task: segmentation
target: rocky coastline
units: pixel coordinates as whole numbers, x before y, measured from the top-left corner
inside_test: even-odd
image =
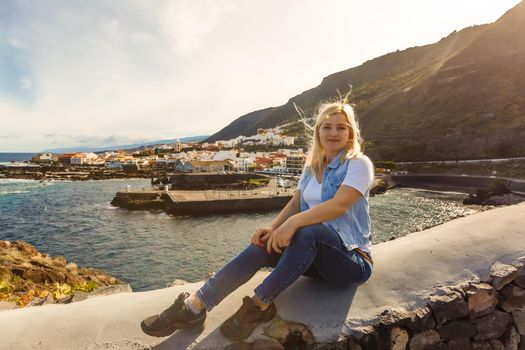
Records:
[[[96,166],[73,166],[51,165],[41,165],[29,163],[23,163],[23,166],[14,166],[0,167],[0,178],[19,179],[45,181],[65,180],[70,181],[102,180],[115,179],[148,178],[152,178],[160,173],[149,170],[125,171],[114,169],[108,169]]]
[[[101,270],[77,266],[77,264],[68,261],[62,256],[51,256],[40,252],[31,244],[21,241],[0,241],[0,310],[14,308],[58,303],[63,304],[86,299],[93,296],[110,294],[120,292],[131,291],[131,286]]]

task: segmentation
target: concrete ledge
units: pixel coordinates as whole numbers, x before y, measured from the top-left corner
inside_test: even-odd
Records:
[[[276,299],[279,315],[284,319],[302,322],[313,332],[317,342],[333,341],[339,334],[348,334],[353,327],[371,322],[386,308],[412,309],[425,304],[436,288],[462,281],[479,278],[495,260],[508,263],[525,254],[525,203],[478,213],[391,241],[374,246],[375,270],[370,280],[362,286],[342,291],[330,287],[321,282],[303,277]],[[108,348],[135,349],[152,347],[156,349],[221,349],[227,342],[219,333],[218,326],[238,308],[244,295],[251,295],[254,287],[268,275],[261,271],[250,281],[227,298],[208,315],[204,330],[190,330],[180,331],[167,338],[152,338],[142,333],[139,324],[142,319],[165,309],[181,291],[195,291],[202,283],[194,283],[140,293],[125,293],[96,298],[66,305],[52,305],[23,309],[0,311],[0,327],[2,338],[2,349],[104,349]],[[252,337],[261,332],[260,327]]]

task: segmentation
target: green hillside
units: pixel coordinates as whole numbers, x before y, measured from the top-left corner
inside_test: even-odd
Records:
[[[457,159],[515,156],[525,156],[525,63],[525,3],[521,2],[492,24],[474,26],[455,32],[433,44],[391,53],[366,62],[360,66],[336,73],[324,78],[321,84],[294,97],[282,106],[257,111],[241,117],[208,139],[210,141],[254,134],[259,127],[271,127],[299,119],[292,103],[310,113],[320,100],[337,96],[337,90],[345,92],[350,83],[353,87],[353,100],[369,153],[374,159],[417,160]]]

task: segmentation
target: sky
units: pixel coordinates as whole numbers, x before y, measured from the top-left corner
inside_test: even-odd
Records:
[[[211,135],[242,115],[263,108],[282,105],[292,97],[320,84],[324,76],[357,66],[368,60],[397,50],[433,43],[453,32],[468,26],[494,22],[520,0],[368,0],[212,0],[38,0],[0,0],[0,152],[36,152],[51,148],[82,146],[100,147],[198,135]]]

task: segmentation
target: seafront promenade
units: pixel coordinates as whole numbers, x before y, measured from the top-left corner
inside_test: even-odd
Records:
[[[489,267],[496,261],[510,263],[525,255],[525,202],[475,214],[374,246],[373,254],[375,262],[374,272],[371,279],[363,286],[342,291],[333,289],[318,281],[303,277],[276,299],[279,316],[284,319],[302,323],[310,330],[318,343],[335,340],[339,334],[349,334],[358,326],[374,322],[383,310],[393,308],[404,310],[413,309],[427,303],[432,294],[439,294],[440,288],[451,284],[485,278]],[[251,295],[253,289],[269,272],[260,272],[245,285],[240,288],[209,313],[203,331],[192,330],[180,331],[167,338],[152,338],[142,333],[139,326],[141,320],[145,317],[158,312],[173,302],[174,298],[182,291],[195,291],[203,282],[181,285],[147,292],[127,293],[95,298],[66,305],[48,305],[41,307],[2,311],[0,322],[4,349],[105,349],[109,348],[130,349],[222,349],[228,342],[218,331],[218,326],[238,308],[244,295]],[[265,330],[260,326],[248,341],[253,340]]]

